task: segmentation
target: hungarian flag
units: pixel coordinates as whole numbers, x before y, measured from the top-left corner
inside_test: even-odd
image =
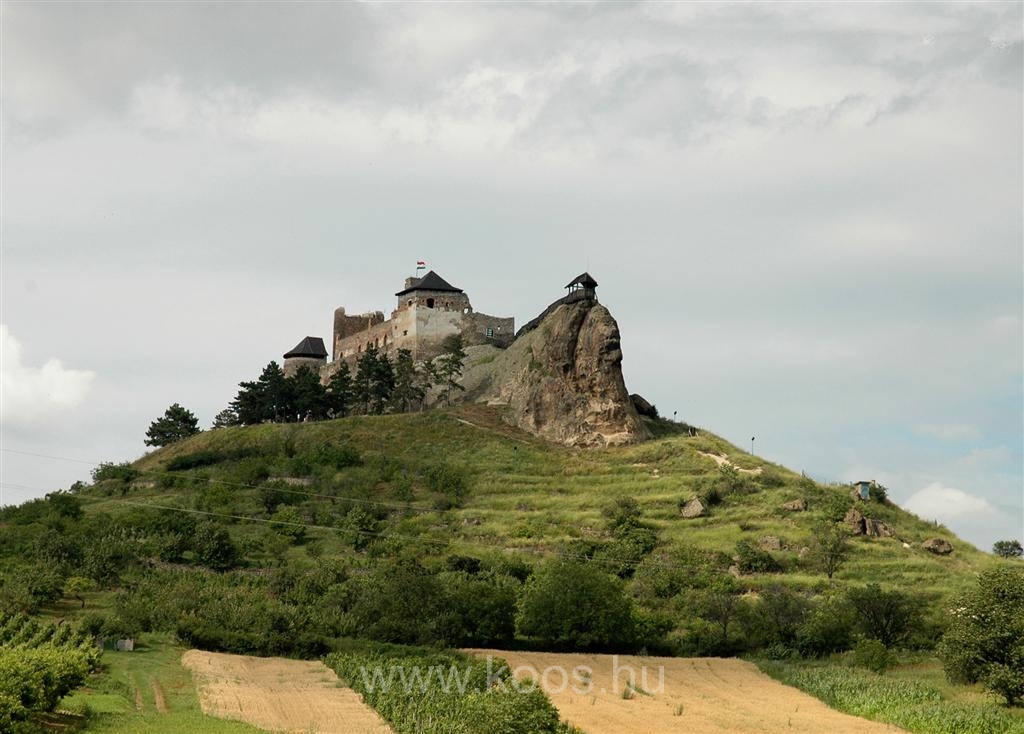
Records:
[[[417,261],[417,270],[425,269],[426,265],[425,261]]]

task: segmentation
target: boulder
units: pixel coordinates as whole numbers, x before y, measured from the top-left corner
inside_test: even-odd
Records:
[[[874,537],[894,537],[894,530],[884,522],[872,519],[865,518],[864,523],[864,531],[866,535]]]
[[[658,418],[657,408],[639,394],[631,394],[630,398],[634,407],[639,415],[650,418]]]
[[[952,544],[947,540],[939,538],[932,538],[923,542],[921,547],[925,550],[937,555],[948,555],[952,553],[954,549]]]
[[[843,521],[854,535],[861,535],[865,533],[865,517],[855,508],[851,508],[846,514]]]
[[[735,578],[739,578],[742,574],[738,565],[733,564],[728,567],[728,573]]]
[[[682,517],[688,519],[700,517],[706,514],[706,508],[699,498],[694,498],[685,504],[681,510]]]
[[[807,502],[803,499],[797,499],[785,503],[782,505],[782,509],[788,511],[796,512],[807,511]]]
[[[784,548],[781,539],[776,536],[764,536],[759,541],[760,548],[767,551],[780,551]]]

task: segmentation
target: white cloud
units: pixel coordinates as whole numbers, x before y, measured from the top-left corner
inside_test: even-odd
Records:
[[[5,426],[30,423],[40,418],[77,407],[87,396],[94,376],[93,372],[65,368],[57,358],[49,359],[40,368],[22,364],[22,346],[5,325],[0,325],[0,423]]]
[[[989,501],[979,496],[935,482],[916,492],[903,503],[903,507],[925,520],[937,520],[944,524],[955,525],[970,521],[976,522],[980,520],[998,518],[1001,514]]]

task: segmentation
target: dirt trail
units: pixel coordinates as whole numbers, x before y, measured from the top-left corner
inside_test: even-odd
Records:
[[[240,720],[270,731],[295,733],[312,731],[318,734],[393,734],[392,729],[350,689],[343,687],[336,675],[322,663],[274,658],[260,658],[190,650],[182,656],[182,664],[193,673],[198,689],[201,706],[204,713],[222,718]]]
[[[718,455],[700,451],[696,453],[711,459],[720,467],[727,465],[735,468],[738,472],[753,475],[757,475],[762,473],[762,468],[760,467],[753,469],[744,469],[733,463],[724,453]]]
[[[541,682],[564,719],[592,734],[648,734],[652,732],[686,732],[690,734],[775,734],[786,731],[795,734],[872,734],[901,732],[898,728],[835,712],[816,699],[765,676],[751,663],[734,659],[700,658],[670,658],[471,650],[478,656],[504,657],[519,679],[528,675]],[[622,694],[630,680],[631,669],[637,692],[625,699]],[[589,683],[579,666],[590,670]]]
[[[158,713],[164,714],[168,713],[168,708],[163,691],[156,679],[151,679],[151,687],[154,698],[154,704]]]

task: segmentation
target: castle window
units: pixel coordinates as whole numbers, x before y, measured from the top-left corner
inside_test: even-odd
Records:
[[[429,298],[426,300],[426,304],[427,308],[434,308],[435,302],[433,298]]]
[[[408,301],[408,306],[412,307],[411,306],[413,305],[413,301],[411,300]]]
[[[408,330],[404,330],[403,332],[403,336],[407,336],[408,334]]]
[[[486,337],[489,338],[493,338],[494,333],[493,328],[489,327],[487,328],[486,329]]]

